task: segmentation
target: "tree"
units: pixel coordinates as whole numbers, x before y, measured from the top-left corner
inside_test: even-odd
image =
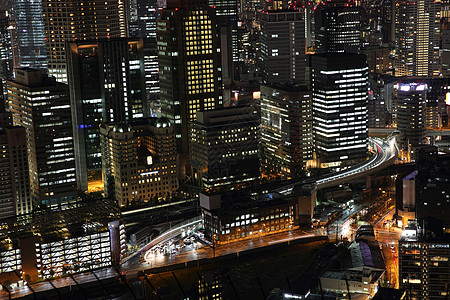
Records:
[[[29,274],[25,274],[24,279],[27,283],[31,282],[31,276]]]
[[[10,280],[6,280],[3,282],[3,286],[5,286],[8,290],[9,288],[10,290],[11,284]]]

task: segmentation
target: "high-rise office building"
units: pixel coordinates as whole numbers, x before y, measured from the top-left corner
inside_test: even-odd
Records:
[[[178,188],[175,138],[172,124],[165,117],[136,120],[129,125],[124,123],[106,124],[101,124],[102,160],[103,177],[106,195],[115,199],[122,206],[137,201],[147,202],[151,200],[170,197]]]
[[[195,120],[197,111],[211,110],[223,106],[222,87],[220,50],[218,28],[214,9],[209,6],[207,0],[198,1],[178,0],[168,0],[166,9],[161,10],[161,19],[157,23],[157,34],[159,73],[161,92],[161,115],[168,118],[175,128],[178,152],[184,154],[184,158],[189,152],[189,141],[188,122]]]
[[[428,84],[412,82],[410,83],[398,83],[397,88],[397,127],[400,133],[399,136],[400,140],[399,146],[406,151],[410,145],[416,146],[425,143],[426,133],[425,120],[426,103]]]
[[[120,0],[111,0],[107,1],[97,0],[82,1],[64,0],[42,0],[42,13],[44,22],[45,34],[45,42],[48,59],[48,69],[49,73],[57,78],[60,82],[67,83],[66,64],[66,53],[65,51],[66,43],[77,40],[100,40],[123,37],[126,36],[124,1]]]
[[[269,11],[261,13],[261,50],[262,80],[263,84],[270,84],[290,81],[299,82],[305,82],[305,28],[304,13],[297,10],[283,10],[281,11]]]
[[[450,76],[450,29],[446,29],[442,30],[442,45],[441,64],[441,74],[446,77]]]
[[[311,91],[304,86],[274,85],[272,86],[261,86],[261,138],[262,148],[264,152],[263,157],[263,162],[264,170],[268,173],[279,175],[286,177],[295,177],[300,176],[305,169],[307,161],[312,159],[313,150],[312,129],[312,114]]]
[[[257,112],[254,107],[229,107],[207,111],[198,111],[196,120],[192,122],[190,128],[191,132],[190,151],[193,178],[197,181],[200,187],[206,190],[219,189],[241,188],[255,183],[260,177],[259,137],[260,131],[260,122]]]
[[[45,47],[44,30],[44,21],[42,15],[42,1],[40,0],[31,1],[25,0],[16,0],[13,7],[15,26],[15,39],[17,42],[18,61],[14,63],[15,67],[28,67],[42,69],[47,68],[47,55]]]
[[[144,48],[142,39],[124,39],[111,39],[107,41],[83,41],[68,43],[68,48],[66,52],[74,139],[78,188],[82,190],[88,190],[88,182],[87,175],[88,171],[101,170],[101,155],[99,131],[99,127],[102,122],[128,122],[147,115],[145,92],[144,62],[143,53]]]
[[[15,63],[15,67],[28,67],[42,69],[47,68],[47,55],[45,45],[44,27],[42,1],[38,0],[31,1],[27,0],[16,0],[13,7],[16,30],[15,30],[17,38],[16,37],[18,52],[19,62]]]
[[[27,140],[28,162],[30,177],[30,187],[33,200],[38,205],[44,205],[48,207],[63,208],[77,199],[73,138],[69,94],[67,85],[56,82],[54,78],[48,77],[39,70],[24,68],[15,70],[15,81],[8,81],[8,104],[13,116],[13,125],[25,127]]]
[[[376,74],[371,74],[369,80],[368,110],[368,127],[371,128],[378,127],[382,128],[392,122],[391,115],[388,110],[389,95],[387,92],[387,88],[384,83],[382,78]],[[389,99],[392,100],[392,95]]]
[[[401,237],[398,242],[399,254],[398,260],[399,276],[399,287],[407,292],[407,299],[415,300],[436,299],[444,299],[449,297],[449,283],[450,265],[448,262],[450,259],[450,238],[448,232],[443,234],[442,229],[432,223],[427,223],[424,219],[417,222],[410,222],[403,232]]]
[[[27,142],[25,128],[17,126],[2,124],[0,131],[0,171],[1,177],[0,179],[2,183],[0,187],[0,218],[9,217],[18,214],[30,213],[33,209],[33,205],[30,188],[30,180],[28,164],[27,147]]]
[[[13,72],[13,54],[11,34],[10,24],[10,20],[8,12],[0,9],[0,80],[4,80],[12,78]]]
[[[360,54],[335,53],[310,55],[308,59],[312,90],[313,130],[313,136],[315,144],[315,150],[323,166],[338,166],[347,161],[364,159],[366,157],[368,142],[368,130],[367,123],[368,113],[367,109],[368,93],[368,69],[365,56]]]
[[[156,21],[159,17],[159,9],[157,0],[132,0],[134,13],[131,16],[131,22],[129,26],[129,37],[138,38],[142,38],[144,43],[144,57],[145,79],[146,95],[150,114],[156,116],[160,107],[159,102],[159,95],[160,91],[159,82],[158,54],[156,44]]]
[[[239,59],[238,40],[238,30],[237,26],[238,18],[238,0],[208,0],[210,6],[216,9],[216,14],[220,28],[220,32],[222,65],[222,75],[224,79],[228,78],[232,80],[234,78],[236,65]]]
[[[361,30],[360,9],[355,2],[351,2],[339,0],[325,1],[322,5],[318,5],[315,11],[315,53],[322,53],[345,52],[352,53],[360,53],[361,36]]]
[[[440,46],[440,2],[432,0],[402,0],[397,1],[395,19],[395,37],[396,41],[395,58],[395,76],[439,76],[440,64],[439,50]]]
[[[156,21],[159,16],[159,12],[157,0],[131,0],[130,3],[132,3],[133,8],[130,10],[132,11],[130,19],[129,32],[129,37],[135,37],[146,38],[150,40],[152,45],[156,48]]]

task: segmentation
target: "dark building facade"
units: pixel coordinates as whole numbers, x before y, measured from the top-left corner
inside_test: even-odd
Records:
[[[144,61],[144,48],[142,39],[114,39],[107,41],[93,41],[73,42],[68,45],[67,62],[75,147],[75,153],[77,169],[77,178],[80,190],[88,190],[87,172],[101,169],[101,154],[99,132],[99,125],[103,122],[128,122],[146,116],[148,112],[146,99]]]
[[[315,47],[316,53],[332,53],[337,52],[360,53],[361,35],[361,25],[360,8],[354,2],[350,2],[339,0],[333,0],[322,3],[325,5],[318,5],[315,11],[315,39],[316,37]]]
[[[365,159],[368,143],[367,113],[368,90],[368,69],[364,55],[340,53],[318,54],[309,56],[308,65],[311,78],[313,122],[313,135],[315,146],[315,150],[323,166],[337,166],[347,161]]]
[[[190,150],[192,173],[194,178],[202,188],[206,190],[217,189],[241,188],[253,184],[259,180],[260,176],[260,157],[259,150],[260,128],[260,122],[256,110],[252,107],[232,107],[202,112],[197,112],[197,117],[195,121],[191,122],[190,134],[191,138],[190,145]]]
[[[30,180],[28,167],[27,144],[25,130],[23,127],[2,124],[0,131],[0,145],[1,149],[0,162],[0,171],[2,184],[0,188],[0,213],[0,218],[11,217],[20,214],[30,213],[33,208],[30,186]]]
[[[303,12],[296,10],[276,10],[261,12],[261,48],[262,84],[269,84],[292,81],[301,83],[305,81],[305,22]]]
[[[397,127],[400,132],[400,147],[406,151],[411,144],[413,146],[423,144],[425,143],[426,134],[425,119],[427,91],[427,84],[414,82],[412,83],[399,83],[397,89]]]
[[[31,195],[36,204],[54,208],[64,208],[77,200],[73,135],[71,120],[69,93],[67,85],[55,82],[54,78],[48,77],[39,70],[23,68],[16,70],[15,81],[8,81],[8,104],[13,117],[13,125],[24,127],[26,132]]]
[[[450,280],[450,238],[448,234],[442,234],[442,226],[440,229],[441,233],[435,231],[432,224],[425,221],[419,220],[419,222],[410,224],[404,231],[398,243],[399,247],[399,287],[407,291],[407,298],[412,300],[437,299],[444,299],[448,297]]]

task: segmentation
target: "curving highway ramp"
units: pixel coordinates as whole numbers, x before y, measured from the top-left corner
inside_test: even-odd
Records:
[[[368,138],[376,150],[374,155],[368,160],[364,162],[337,173],[330,174],[320,179],[310,179],[290,184],[281,188],[275,190],[275,192],[286,195],[291,193],[294,187],[298,185],[304,185],[309,184],[314,185],[314,190],[322,189],[340,184],[345,183],[359,177],[369,175],[385,168],[394,163],[398,156],[399,152],[395,136],[393,136],[386,140],[375,138]]]

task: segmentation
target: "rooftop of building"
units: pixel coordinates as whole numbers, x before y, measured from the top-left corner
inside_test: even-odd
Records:
[[[377,241],[360,239],[353,242],[348,246],[347,251],[343,251],[340,261],[341,265],[341,270],[346,270],[360,268],[358,269],[368,268],[380,270],[384,270],[385,267],[384,260]]]
[[[167,117],[150,117],[146,118],[137,118],[130,122],[117,122],[103,123],[104,128],[112,128],[113,131],[122,133],[127,132],[133,131],[133,127],[143,126],[147,125],[159,128],[165,128],[173,126],[171,122]]]
[[[15,77],[11,82],[21,85],[28,88],[40,88],[54,86],[67,86],[64,84],[56,81],[56,77],[51,77],[46,73],[42,70],[28,67],[24,67],[22,68],[18,68],[14,69]]]
[[[340,280],[346,280],[350,281],[363,282],[363,277],[367,278],[367,277],[371,276],[371,283],[373,283],[377,281],[383,273],[383,271],[358,270],[353,270],[351,271],[325,271],[321,276],[322,278],[326,278]]]
[[[406,299],[406,290],[401,289],[397,289],[384,287],[380,287],[378,291],[372,299],[375,300],[397,300]]]
[[[450,228],[444,227],[442,221],[431,217],[427,217],[422,219],[412,221],[411,219],[403,231],[401,236],[398,242],[419,242],[430,243],[443,244],[443,248],[450,249]]]
[[[416,170],[412,172],[403,177],[402,180],[415,180],[415,178],[418,174],[418,170]]]
[[[304,12],[300,10],[296,9],[278,9],[274,10],[265,10],[260,13],[267,14],[275,14],[292,13],[303,14]]]
[[[101,232],[107,230],[109,222],[120,220],[122,218],[119,208],[112,200],[103,198],[99,199],[86,199],[77,203],[75,208],[57,211],[45,208],[37,209],[32,214],[24,215],[0,220],[0,241],[8,240],[14,242],[21,239],[35,236],[39,236],[43,242],[49,242]]]
[[[282,91],[291,92],[303,92],[308,91],[310,90],[306,84],[298,84],[291,82],[287,82],[283,83],[279,83],[266,85],[264,86],[275,89],[278,89]]]
[[[254,121],[259,121],[255,107],[251,106],[235,106],[233,107],[227,107],[204,111],[197,111],[196,119],[193,123],[216,126],[225,125],[232,123],[236,123]]]
[[[219,194],[221,198],[221,206],[217,213],[223,215],[227,215],[242,214],[242,212],[246,211],[250,212],[257,209],[274,207],[282,205],[286,205],[290,203],[291,198],[282,195],[277,193],[268,193],[255,196],[249,194],[247,190],[240,190],[236,191],[223,192]]]
[[[313,57],[328,58],[335,58],[337,59],[348,58],[346,57],[351,58],[360,57],[365,59],[365,55],[364,54],[360,54],[344,52],[327,52],[325,53],[319,53],[311,54],[309,55]]]

